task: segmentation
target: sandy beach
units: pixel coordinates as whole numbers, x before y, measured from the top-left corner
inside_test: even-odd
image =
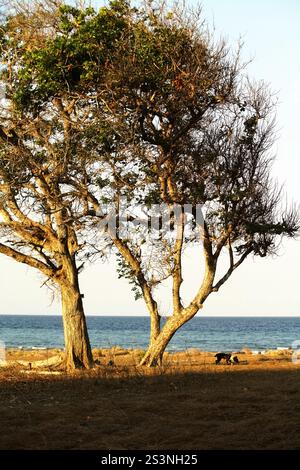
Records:
[[[68,375],[52,365],[52,358],[61,355],[61,350],[7,350],[5,367],[0,367],[0,408],[1,422],[0,449],[201,449],[300,449],[300,443],[300,379],[299,365],[291,361],[292,350],[267,351],[263,354],[253,354],[250,350],[241,351],[237,354],[241,362],[234,366],[224,364],[215,365],[214,354],[193,349],[166,355],[163,366],[159,368],[142,368],[137,365],[144,351],[138,350],[126,350],[117,347],[109,349],[92,351],[98,365],[91,371],[79,371]]]

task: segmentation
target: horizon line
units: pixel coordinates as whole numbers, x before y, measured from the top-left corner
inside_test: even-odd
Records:
[[[214,318],[229,318],[227,317],[234,318],[234,317],[241,318],[288,318],[300,318],[300,314],[296,315],[290,315],[292,314],[285,315],[279,314],[265,315],[267,314],[255,315],[244,314],[238,315],[232,315],[228,314],[224,315],[212,315],[208,314],[198,315],[196,314],[193,318],[197,317]],[[140,314],[85,314],[85,317],[115,317],[119,318],[121,317],[142,318],[150,318],[150,315]],[[58,314],[52,313],[51,314],[45,313],[36,313],[32,314],[28,313],[0,313],[0,316],[49,316],[62,317],[62,314]],[[161,316],[162,319],[170,317],[173,315],[167,315],[165,316]]]

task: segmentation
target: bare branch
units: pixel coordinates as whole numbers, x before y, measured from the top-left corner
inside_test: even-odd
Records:
[[[10,247],[6,246],[1,243],[0,244],[0,253],[12,258],[16,260],[17,261],[37,269],[43,273],[46,277],[52,278],[55,276],[56,272],[55,270],[49,268],[47,265],[33,257],[19,252]]]

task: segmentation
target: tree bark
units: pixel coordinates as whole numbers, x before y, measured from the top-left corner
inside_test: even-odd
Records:
[[[189,306],[179,312],[175,312],[167,321],[157,337],[156,340],[151,343],[146,353],[139,364],[142,366],[147,365],[145,366],[153,367],[162,364],[163,355],[168,344],[178,329],[196,315],[196,314],[202,306],[208,296],[212,291],[212,286],[215,274],[215,266],[210,256],[207,256],[206,269],[202,284],[197,294]]]
[[[62,287],[61,290],[63,323],[64,327],[65,345],[65,358],[67,370],[80,369],[87,369],[93,366],[93,359],[91,347],[88,335],[81,296],[79,290],[73,287]]]
[[[154,345],[157,339],[160,334],[161,328],[161,318],[158,312],[151,312],[150,323],[150,341],[149,348],[153,345]],[[163,352],[161,355],[160,353],[156,359],[156,363],[157,365],[161,365],[162,364]]]
[[[182,318],[170,317],[167,321],[163,328],[158,336],[155,341],[151,342],[147,351],[140,363],[141,366],[146,366],[153,367],[162,364],[163,355],[168,344],[176,332],[186,321]]]
[[[160,333],[160,322],[161,318],[159,314],[152,313],[151,317],[150,318],[150,342],[151,344],[156,340]]]
[[[65,350],[65,362],[67,370],[73,370],[79,368],[91,368],[93,365],[93,359],[86,323],[81,295],[77,286],[61,286],[62,309],[63,323],[64,328]]]

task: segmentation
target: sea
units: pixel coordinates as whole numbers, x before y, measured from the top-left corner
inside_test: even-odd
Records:
[[[300,342],[300,317],[212,317],[197,316],[181,328],[173,337],[168,347],[168,351],[178,351],[195,348],[205,351],[238,351],[244,348],[259,351],[270,349],[292,348],[295,341]],[[32,349],[39,348],[64,348],[62,320],[60,316],[24,315],[0,315],[0,346],[8,348]],[[143,349],[147,347],[149,339],[149,317],[135,316],[87,316],[88,331],[92,347],[101,349],[116,346],[124,348]]]

